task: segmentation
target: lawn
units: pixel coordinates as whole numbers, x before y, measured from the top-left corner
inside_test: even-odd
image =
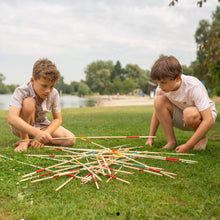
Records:
[[[15,153],[12,144],[18,140],[12,135],[7,124],[7,111],[0,111],[0,154],[15,159],[11,160],[0,157],[0,219],[100,219],[220,219],[220,213],[220,154],[220,117],[219,113],[215,124],[208,134],[209,140],[206,151],[192,151],[193,156],[183,155],[177,157],[199,161],[194,164],[141,158],[140,161],[151,166],[160,167],[177,174],[175,180],[165,176],[158,176],[134,170],[134,175],[122,174],[117,174],[118,177],[128,180],[130,184],[123,183],[114,179],[106,184],[107,177],[102,177],[103,181],[99,183],[100,189],[98,190],[93,181],[82,185],[79,179],[74,179],[56,193],[55,189],[67,180],[66,176],[35,183],[28,181],[18,183],[23,175],[35,171],[35,168],[16,162],[21,161],[43,167],[53,165],[54,161],[24,156],[28,153]],[[152,106],[143,106],[139,107],[104,107],[63,109],[63,126],[69,129],[77,136],[97,136],[106,135],[141,136],[148,135],[153,108]],[[123,144],[129,144],[133,146],[144,146],[146,139],[111,139],[107,140],[95,139],[93,141],[106,147],[111,147]],[[142,150],[157,151],[162,152],[161,148],[167,141],[160,127],[153,147],[143,147]],[[175,130],[176,136],[179,144],[185,143],[192,133]],[[28,154],[51,154],[55,151],[44,147],[43,149],[29,149]],[[81,140],[77,140],[75,147],[82,148],[99,148]],[[220,113],[220,102],[215,105]]]

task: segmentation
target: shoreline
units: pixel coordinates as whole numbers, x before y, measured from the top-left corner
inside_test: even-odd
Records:
[[[104,107],[121,106],[144,106],[153,105],[154,99],[149,96],[145,95],[144,97],[140,96],[128,96],[124,95],[116,96],[109,96],[105,95],[103,96],[99,96],[89,97],[97,100],[97,107]]]

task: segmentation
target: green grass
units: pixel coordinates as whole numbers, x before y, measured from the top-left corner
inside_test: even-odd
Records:
[[[122,178],[130,181],[131,185],[114,180],[106,183],[107,178],[102,177],[103,181],[99,182],[100,190],[97,190],[94,183],[81,184],[79,180],[73,180],[56,193],[56,188],[68,179],[68,177],[62,177],[36,183],[24,182],[17,184],[22,175],[35,171],[37,169],[15,162],[18,160],[44,167],[53,164],[53,161],[44,160],[25,156],[26,153],[15,153],[12,144],[18,140],[12,135],[7,124],[7,111],[0,111],[0,154],[16,159],[11,161],[0,157],[0,219],[98,219],[220,219],[220,186],[219,182],[220,176],[220,154],[219,142],[220,138],[220,116],[208,134],[209,140],[206,151],[192,151],[195,156],[182,156],[181,158],[197,160],[198,164],[187,164],[148,159],[141,159],[142,162],[152,166],[162,167],[167,171],[176,173],[178,177],[174,180],[164,176],[162,177],[137,171],[132,175],[116,174]],[[63,109],[63,126],[69,129],[77,136],[114,135],[148,135],[153,107],[143,106],[139,107],[114,107],[67,109]],[[107,147],[129,143],[133,146],[144,146],[145,139],[122,139],[102,140],[92,140]],[[166,142],[162,129],[158,129],[154,147],[144,147],[143,150],[156,151],[162,151],[161,148]],[[175,130],[178,144],[185,143],[192,133]],[[45,149],[30,149],[28,153],[35,154],[51,154],[52,150]],[[76,147],[84,148],[96,148],[91,144],[77,140]],[[220,110],[220,103],[216,103],[218,113]]]

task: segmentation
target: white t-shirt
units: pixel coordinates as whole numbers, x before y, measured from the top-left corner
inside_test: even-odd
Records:
[[[179,108],[183,110],[187,107],[196,107],[199,111],[200,112],[210,108],[213,116],[214,121],[215,120],[217,116],[217,112],[215,107],[215,103],[209,98],[207,91],[205,87],[201,82],[201,81],[196,78],[192,76],[189,76],[182,74],[181,77],[182,80],[180,88],[178,90],[169,92],[167,93],[163,92],[158,86],[156,90],[156,95],[157,95],[161,94],[166,96],[171,102]]]
[[[16,88],[13,94],[11,99],[10,106],[14,106],[20,109],[22,108],[22,104],[23,100],[24,99],[28,97],[32,97],[36,100],[36,104],[35,121],[33,126],[39,128],[44,125],[46,126],[50,124],[50,122],[47,118],[46,115],[48,112],[57,113],[61,112],[61,108],[60,103],[58,91],[54,88],[53,89],[51,93],[45,98],[41,104],[38,101],[37,97],[35,93],[32,85],[30,81]]]

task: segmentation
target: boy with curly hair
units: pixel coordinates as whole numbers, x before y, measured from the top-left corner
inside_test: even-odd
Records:
[[[44,144],[49,144],[67,146],[72,146],[75,142],[74,135],[68,130],[61,126],[62,122],[61,108],[59,100],[59,96],[58,91],[53,87],[60,78],[60,73],[55,64],[47,59],[39,59],[34,64],[32,76],[29,82],[22,85],[15,89],[11,99],[10,107],[8,117],[8,122],[14,135],[18,136],[21,139],[13,145],[17,146],[15,149],[16,152],[23,151],[27,151],[29,143],[34,148],[39,148],[44,146]],[[48,112],[52,112],[53,119],[50,123],[46,116]],[[58,138],[60,137],[68,138],[61,140],[55,140],[52,138]],[[29,142],[28,139],[36,139],[36,140]]]

